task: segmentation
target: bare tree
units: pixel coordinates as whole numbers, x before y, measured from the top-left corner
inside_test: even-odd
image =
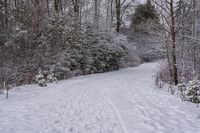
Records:
[[[191,1],[193,2],[193,17],[192,32],[192,39],[193,41],[192,46],[193,50],[192,48],[192,53],[193,67],[194,71],[198,70],[197,69],[196,60],[196,52],[195,47],[196,41],[195,36],[196,38],[196,0]]]
[[[175,8],[174,4],[176,2],[173,0],[169,0],[161,1],[161,3],[156,0],[152,0],[160,10],[161,15],[164,25],[166,25],[165,28],[165,30],[169,35],[171,39],[170,38],[171,45],[169,50],[171,51],[171,61],[170,61],[172,69],[172,73],[174,84],[177,85],[178,83],[178,72],[177,67],[176,50],[176,31],[175,27],[176,29],[175,20],[176,15],[175,12]]]
[[[117,25],[116,23],[117,27],[116,25],[116,31],[119,32],[120,31],[121,19],[121,0],[116,0],[116,19],[117,23],[116,21]]]
[[[122,23],[122,18],[128,8],[128,7],[133,6],[131,4],[135,1],[133,0],[129,0],[131,1],[125,0],[115,0],[115,4],[116,18],[116,31],[119,32],[120,32],[120,28]],[[112,0],[111,2],[111,13],[112,11]],[[112,17],[111,15],[111,19],[112,21]]]
[[[46,0],[46,5],[48,17],[50,15],[49,8],[49,0]]]
[[[180,59],[177,54],[177,50],[178,44],[181,44],[181,63],[182,67],[180,71],[181,71],[181,75],[182,74],[184,67],[184,55],[186,43],[187,40],[193,38],[193,43],[191,46],[192,52],[191,59],[193,63],[193,69],[196,70],[196,63],[197,61],[196,56],[195,43],[196,39],[195,34],[196,28],[195,30],[196,24],[196,10],[195,12],[196,7],[195,0],[187,0],[189,1],[181,0],[177,1],[173,0],[163,0],[159,1],[157,0],[152,0],[157,7],[157,8],[160,13],[162,20],[163,25],[163,29],[164,29],[168,37],[169,37],[167,41],[169,43],[166,47],[169,54],[168,55],[168,60],[174,84],[177,85],[178,83],[178,69],[177,58]],[[186,33],[191,31],[191,33],[192,37]],[[192,26],[193,27],[189,29],[186,27],[188,27]],[[191,11],[192,12],[194,13],[192,15]],[[190,18],[192,17],[193,19]]]
[[[80,28],[80,19],[81,21],[80,16],[80,0],[72,0],[72,1],[74,12],[76,24],[76,28],[75,26],[76,29],[74,30],[78,31]]]
[[[111,18],[111,22],[113,22],[113,1],[115,0],[111,0],[110,5],[110,10]]]
[[[94,22],[95,26],[98,30],[98,24],[99,18],[99,14],[98,10],[99,0],[94,0],[94,8],[95,6],[94,10],[95,9],[94,13],[95,11]]]
[[[5,0],[4,2],[5,6],[4,4],[5,8],[5,27],[8,28],[8,7],[7,3],[8,5],[7,0]]]

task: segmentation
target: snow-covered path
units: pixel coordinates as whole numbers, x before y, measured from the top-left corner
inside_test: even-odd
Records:
[[[57,84],[52,84],[45,88],[33,86],[20,87],[20,90],[12,90],[10,93],[10,97],[7,101],[3,98],[6,96],[0,96],[0,133],[200,133],[200,108],[196,108],[195,104],[183,103],[177,98],[165,92],[154,89],[153,79],[154,71],[156,67],[156,63],[147,63],[137,67],[124,69],[114,72],[79,77],[65,81],[61,81]]]

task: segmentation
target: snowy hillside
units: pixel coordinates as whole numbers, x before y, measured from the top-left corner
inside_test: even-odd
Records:
[[[0,133],[196,133],[200,132],[200,109],[193,104],[187,103],[183,103],[177,98],[169,94],[159,90],[155,90],[153,79],[152,77],[154,73],[157,63],[147,63],[138,67],[123,69],[119,71],[102,74],[98,74],[79,77],[65,81],[61,81],[57,84],[52,84],[47,87],[42,88],[35,86],[27,86],[11,91],[8,100],[6,100],[4,95],[0,95]]]

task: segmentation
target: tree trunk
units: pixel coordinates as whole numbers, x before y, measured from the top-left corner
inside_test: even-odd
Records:
[[[169,36],[168,38],[167,33],[165,30],[165,36],[164,34],[165,40],[166,53],[167,52],[166,54],[168,63],[169,71],[170,76],[169,74],[170,78],[170,82],[173,81],[172,78],[172,74],[173,76],[172,71],[170,59],[169,46],[168,47],[169,43],[169,40],[168,42]],[[164,14],[163,9],[164,5],[163,7],[163,0],[161,0],[161,14]],[[163,27],[165,27],[165,21],[163,16],[161,17],[162,19]]]
[[[18,0],[14,0],[14,5],[16,9],[19,5],[19,4]]]
[[[176,40],[175,25],[175,20],[173,2],[175,1],[171,0],[170,2],[170,6],[171,20],[171,31],[172,47],[172,62],[173,72],[173,76],[174,84],[177,85],[178,83],[178,73],[177,69],[176,56]]]
[[[7,0],[4,1],[5,3],[4,7],[5,5],[5,27],[7,30],[8,26],[8,13]]]
[[[95,2],[94,5],[95,9],[95,13],[94,20],[95,28],[98,29],[98,17],[99,19],[98,12],[98,4],[99,4],[98,0],[93,1]]]
[[[49,0],[46,0],[46,5],[48,17],[50,15],[49,10]]]
[[[117,24],[116,31],[119,32],[120,31],[121,19],[121,1],[120,0],[116,0],[116,16]]]
[[[76,23],[75,30],[77,33],[80,28],[80,20],[79,22],[80,18],[80,10],[79,12],[80,8],[80,0],[72,0],[73,7],[74,9],[75,19]]]
[[[39,25],[40,17],[39,19],[40,15],[40,1],[39,0],[35,0],[36,16],[35,19],[35,28],[36,36],[40,35],[39,34]]]
[[[196,52],[195,52],[196,38],[195,40],[196,35],[195,30],[196,32],[196,2],[197,1],[193,0],[193,18],[192,33],[193,42],[192,49],[192,54],[193,68],[195,72],[196,70]]]
[[[111,6],[110,10],[111,18],[111,24],[113,21],[113,0],[111,0],[111,5],[109,6]]]

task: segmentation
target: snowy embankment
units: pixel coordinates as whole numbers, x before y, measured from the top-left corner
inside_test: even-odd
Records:
[[[11,90],[9,97],[7,101],[4,95],[0,95],[0,133],[80,133],[200,133],[200,108],[196,108],[195,104],[183,103],[177,98],[165,92],[155,89],[153,75],[156,67],[156,63],[147,63],[137,67],[124,69],[114,72],[79,77],[65,81],[61,81],[57,84],[52,84],[44,88],[33,86],[20,87],[20,90]]]

